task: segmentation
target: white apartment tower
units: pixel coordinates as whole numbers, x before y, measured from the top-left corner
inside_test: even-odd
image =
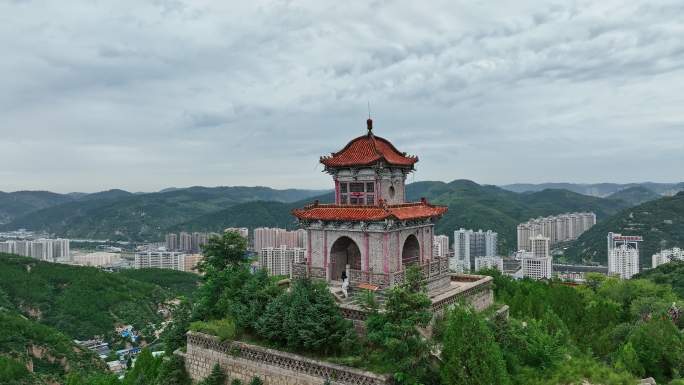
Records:
[[[449,240],[448,236],[444,235],[438,235],[433,237],[433,257],[437,257],[444,258],[448,257],[449,251]]]
[[[577,239],[581,234],[596,224],[596,215],[590,211],[586,213],[569,213],[558,215],[538,218],[530,220],[517,226],[517,236],[518,250],[531,251],[531,246],[529,242],[530,238],[541,235],[550,239],[550,247],[560,242]]]
[[[617,275],[623,279],[628,279],[639,272],[639,243],[644,239],[640,236],[624,236],[620,234],[609,232],[607,238],[608,260],[608,274]]]
[[[134,269],[150,268],[169,269],[173,270],[185,271],[185,254],[179,252],[159,251],[148,251],[144,252],[139,252],[135,254]]]
[[[306,251],[302,248],[289,248],[284,245],[276,248],[272,247],[263,248],[259,254],[260,258],[260,267],[266,270],[269,275],[282,275],[291,276],[293,263],[303,263],[304,261]]]
[[[470,271],[474,266],[475,258],[480,257],[495,257],[497,253],[497,244],[498,234],[490,230],[484,232],[481,230],[475,231],[462,228],[454,232],[454,256],[450,261],[450,269],[457,271]]]
[[[660,265],[667,263],[673,260],[677,260],[681,261],[684,260],[684,249],[676,248],[662,250],[657,253],[652,255],[652,267],[655,268]]]

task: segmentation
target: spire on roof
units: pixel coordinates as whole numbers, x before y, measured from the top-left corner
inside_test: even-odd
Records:
[[[372,123],[373,123],[371,118],[369,117],[367,120],[367,126],[368,134],[371,135],[372,133]]]

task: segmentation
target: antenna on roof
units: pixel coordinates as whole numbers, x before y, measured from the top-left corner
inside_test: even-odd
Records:
[[[371,135],[372,133],[372,123],[370,105],[370,101],[368,101],[368,115],[367,124],[368,134]]]

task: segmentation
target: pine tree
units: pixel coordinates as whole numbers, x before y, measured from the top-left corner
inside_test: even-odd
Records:
[[[508,384],[509,380],[501,350],[495,341],[493,333],[480,316],[468,308],[457,306],[447,315],[442,354],[443,364],[441,368],[442,383],[446,385],[456,384],[463,385],[491,385]]]
[[[210,375],[200,382],[198,385],[224,385],[227,379],[227,378],[220,366],[217,362],[212,369]]]

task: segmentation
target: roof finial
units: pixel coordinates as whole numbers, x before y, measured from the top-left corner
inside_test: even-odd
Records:
[[[368,100],[368,113],[367,126],[369,136],[371,133],[372,135],[372,123],[370,106],[370,102]]]

